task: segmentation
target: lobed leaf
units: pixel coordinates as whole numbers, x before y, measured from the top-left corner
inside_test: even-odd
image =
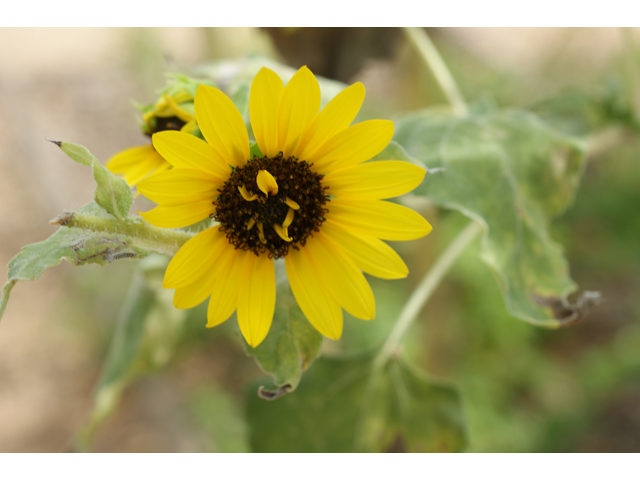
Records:
[[[584,166],[584,147],[577,139],[557,132],[528,112],[514,110],[502,111],[462,118],[445,113],[424,110],[403,117],[396,124],[396,139],[409,153],[428,166],[445,168],[437,175],[428,175],[414,194],[422,195],[444,207],[457,210],[482,224],[486,231],[479,255],[496,275],[510,313],[530,323],[550,327],[560,326],[563,322],[555,317],[558,305],[568,306],[567,296],[577,288],[569,276],[567,262],[559,245],[551,240],[548,231],[550,221],[565,211],[574,198]]]

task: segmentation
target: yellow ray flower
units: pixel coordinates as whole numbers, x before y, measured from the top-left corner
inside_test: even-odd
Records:
[[[215,87],[199,86],[195,99],[195,115],[206,142],[186,133],[166,131],[153,136],[154,147],[174,168],[140,181],[139,190],[159,206],[141,215],[153,225],[168,228],[185,227],[210,216],[219,223],[190,239],[170,261],[162,286],[175,289],[174,304],[177,308],[190,308],[209,298],[208,327],[223,323],[236,310],[240,328],[249,345],[258,346],[268,333],[274,312],[276,291],[274,259],[284,257],[287,274],[295,299],[312,325],[325,336],[338,340],[342,334],[343,308],[359,319],[374,319],[376,302],[363,272],[386,279],[403,278],[409,271],[400,257],[382,240],[412,240],[428,234],[432,227],[423,217],[407,207],[382,200],[408,193],[423,181],[425,170],[401,160],[364,163],[384,149],[393,136],[393,123],[385,120],[370,120],[350,126],[364,101],[365,89],[359,82],[343,90],[320,112],[320,88],[313,74],[303,66],[285,86],[275,72],[263,67],[253,80],[250,92],[250,118],[257,143],[264,156],[250,158],[248,135],[242,117],[229,98]]]
[[[163,93],[157,102],[143,114],[142,131],[150,137],[157,132],[169,130],[177,130],[187,133],[192,133],[196,127],[196,120],[193,111],[193,95],[184,90],[179,90],[173,93]],[[157,173],[171,168],[171,164],[166,161],[155,149],[152,144],[130,148],[118,153],[109,159],[105,166],[113,173],[121,175],[132,188],[140,181],[153,173]]]

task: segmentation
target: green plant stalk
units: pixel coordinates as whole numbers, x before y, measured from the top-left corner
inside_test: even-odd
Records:
[[[452,107],[455,114],[461,116],[466,116],[468,113],[468,109],[463,97],[454,79],[439,53],[426,32],[423,28],[413,27],[403,27],[402,29],[410,43],[416,48],[425,62],[432,72]]]
[[[405,333],[415,320],[423,307],[430,298],[447,272],[472,241],[482,232],[482,226],[473,220],[461,232],[437,260],[415,289],[406,303],[387,339],[374,359],[373,368],[374,372],[379,371],[395,353]]]
[[[51,222],[55,224],[95,231],[124,235],[131,238],[135,246],[148,251],[169,256],[175,255],[182,245],[192,238],[194,234],[182,231],[154,227],[138,217],[129,217],[123,221],[107,218],[75,213],[64,214]]]
[[[366,450],[366,439],[365,424],[371,408],[372,400],[375,395],[378,381],[389,360],[399,353],[399,345],[407,331],[417,317],[420,311],[434,292],[442,279],[458,258],[483,229],[479,223],[472,221],[461,232],[437,260],[415,289],[406,303],[391,331],[387,339],[374,359],[367,383],[365,397],[356,427],[356,433],[354,439],[354,452],[362,452]]]

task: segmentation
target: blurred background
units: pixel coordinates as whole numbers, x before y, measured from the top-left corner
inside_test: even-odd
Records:
[[[467,415],[470,451],[541,452],[640,451],[640,214],[640,168],[638,136],[622,135],[589,160],[574,206],[552,226],[552,237],[564,246],[574,280],[584,289],[601,291],[606,300],[580,326],[552,332],[527,325],[507,313],[495,279],[471,247],[454,267],[422,314],[406,348],[425,371],[459,385]],[[65,210],[75,210],[92,199],[94,183],[87,168],[72,162],[45,138],[84,144],[103,163],[120,150],[147,142],[137,126],[138,114],[131,102],[153,103],[156,90],[166,85],[165,72],[189,72],[203,62],[258,54],[296,67],[307,65],[316,74],[346,82],[363,81],[367,91],[363,117],[383,118],[446,102],[436,83],[398,28],[3,29],[0,36],[0,63],[0,262],[5,266],[23,245],[44,240],[56,230],[47,222]],[[0,452],[67,451],[90,411],[93,391],[135,263],[121,260],[106,267],[75,267],[67,263],[46,271],[39,280],[15,286],[0,328]],[[611,124],[632,123],[640,109],[640,31],[617,29],[462,29],[428,29],[469,103],[529,108],[563,131],[589,138]],[[165,370],[142,376],[124,395],[121,406],[94,438],[93,451],[248,451],[247,430],[242,415],[247,383],[264,376],[244,352],[233,325],[206,330],[196,309],[187,321],[178,350]],[[434,226],[434,232],[425,239],[396,247],[412,270],[409,278],[384,290],[401,301],[466,221],[458,214],[426,207],[421,212]],[[136,208],[150,207],[138,198]]]

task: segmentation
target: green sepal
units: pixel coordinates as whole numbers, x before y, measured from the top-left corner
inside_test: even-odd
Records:
[[[196,94],[198,86],[201,84],[216,87],[216,84],[211,79],[199,78],[194,78],[181,74],[169,74],[169,79],[167,84],[164,88],[157,92],[159,98],[166,94],[166,95],[173,96],[182,91],[187,91],[194,99]]]
[[[264,156],[260,150],[259,146],[258,146],[257,142],[251,142],[249,143],[250,149],[250,157],[252,160],[254,156],[260,157]]]
[[[118,220],[124,220],[128,215],[134,199],[134,195],[124,179],[113,174],[94,157],[86,147],[69,142],[51,141],[60,147],[62,151],[72,159],[78,163],[92,167],[93,175],[97,185],[94,195],[94,201]]]

